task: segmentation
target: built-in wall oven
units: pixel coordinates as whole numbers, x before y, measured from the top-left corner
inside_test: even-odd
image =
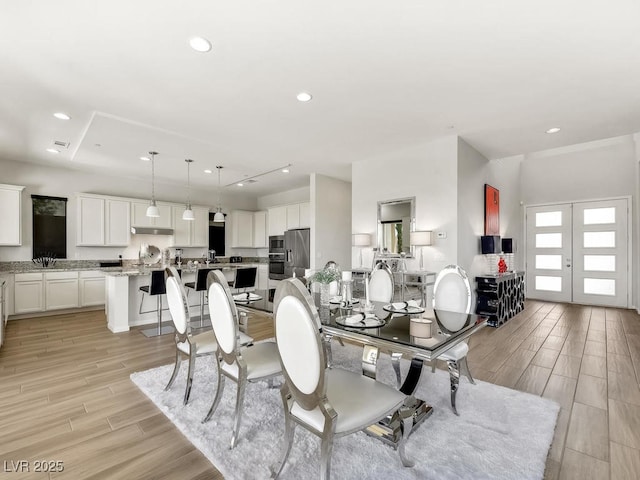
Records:
[[[285,263],[285,259],[284,236],[269,236],[269,250],[268,254],[269,258],[269,278],[275,280],[281,280],[285,278],[284,269]]]

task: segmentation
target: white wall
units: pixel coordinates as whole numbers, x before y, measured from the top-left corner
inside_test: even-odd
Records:
[[[472,284],[476,276],[488,273],[485,258],[481,255],[480,244],[480,238],[484,233],[484,184],[487,183],[501,190],[501,185],[492,178],[488,160],[481,154],[462,139],[458,138],[457,220],[457,264],[465,270]],[[502,210],[503,199],[501,195],[500,204]]]
[[[311,196],[311,243],[310,247],[311,253],[310,269],[320,269],[330,260],[334,261],[339,264],[342,270],[346,270],[350,267],[351,257],[351,232],[352,214],[351,201],[352,187],[351,183],[318,174],[312,174],[310,190]]]
[[[69,259],[117,259],[120,254],[125,258],[137,258],[138,245],[142,241],[149,241],[133,236],[133,244],[128,248],[104,247],[76,247],[76,216],[77,206],[75,193],[92,193],[137,198],[148,200],[150,195],[150,181],[113,176],[94,175],[69,169],[46,167],[22,162],[0,161],[0,183],[22,185],[26,187],[23,193],[22,226],[23,245],[19,247],[0,247],[0,261],[23,261],[32,259],[32,194],[55,196],[68,198],[67,209],[67,255]],[[180,203],[187,199],[187,188],[155,182],[156,199]],[[257,210],[257,199],[244,195],[227,195],[222,197],[223,210],[227,213],[234,209]],[[217,194],[214,190],[210,191],[192,189],[190,195],[193,204],[208,206],[213,210],[217,202]],[[152,243],[161,248],[168,245],[168,237],[152,236]],[[185,256],[200,256],[203,248],[185,250]]]
[[[310,186],[298,188],[260,197],[257,200],[257,210],[266,210],[270,207],[291,204],[309,202],[310,200]]]
[[[435,272],[450,263],[457,263],[457,137],[452,136],[369,160],[352,163],[352,233],[371,233],[373,243],[377,246],[377,202],[415,196],[416,230],[430,230],[447,232],[447,239],[436,239],[433,247],[424,247],[424,268]],[[363,253],[363,265],[372,265],[373,248],[364,248]],[[407,260],[407,268],[418,269],[419,257]],[[353,247],[352,252],[352,265],[358,265],[359,248]]]

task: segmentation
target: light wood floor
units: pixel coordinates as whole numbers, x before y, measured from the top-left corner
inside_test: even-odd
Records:
[[[109,333],[103,312],[85,313],[9,321],[5,345],[0,350],[0,477],[19,480],[34,478],[99,479],[221,479],[221,475],[129,380],[130,373],[173,362],[174,348],[171,335],[147,339],[137,330],[119,334]],[[472,338],[469,363],[476,378],[551,398],[562,406],[547,464],[546,479],[635,479],[640,477],[640,317],[631,311],[527,301],[525,310],[499,329],[485,328]],[[255,316],[249,323],[249,334],[258,340],[274,334],[269,316]],[[63,473],[33,473],[36,460],[63,461]],[[30,472],[8,473],[21,460],[29,461]],[[460,388],[474,388],[463,380]],[[464,405],[458,407],[464,416]]]

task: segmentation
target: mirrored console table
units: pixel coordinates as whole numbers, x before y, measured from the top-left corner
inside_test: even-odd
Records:
[[[431,308],[432,294],[432,289],[435,282],[436,272],[426,271],[393,271],[396,288],[394,296],[394,300],[404,301],[418,298],[422,301],[421,305]],[[364,296],[364,277],[372,272],[370,268],[356,268],[352,270],[352,276],[354,283],[354,296]]]

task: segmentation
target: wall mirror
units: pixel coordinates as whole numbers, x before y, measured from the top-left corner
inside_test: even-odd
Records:
[[[411,249],[409,239],[410,233],[413,229],[415,216],[415,197],[378,202],[378,252],[384,254],[394,254],[398,255],[404,253],[408,257],[412,257]]]

